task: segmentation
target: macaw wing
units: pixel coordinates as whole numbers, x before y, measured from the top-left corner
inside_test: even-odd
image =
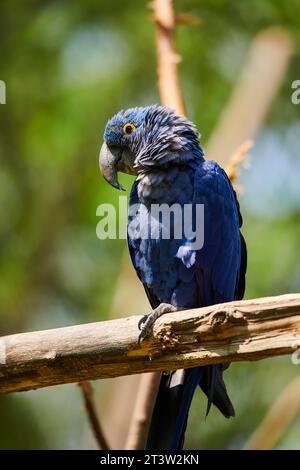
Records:
[[[182,281],[175,291],[175,303],[179,305],[185,305],[187,296],[193,292],[193,296],[197,295],[197,306],[204,306],[233,300],[243,296],[245,283],[246,257],[246,246],[239,229],[242,221],[236,196],[225,172],[214,161],[206,161],[196,170],[194,182],[194,204],[204,204],[204,227],[200,227],[204,232],[204,243],[202,248],[195,251],[189,243],[176,254],[181,261],[181,275]],[[193,282],[187,282],[193,273]]]
[[[242,250],[241,237],[239,228],[242,222],[235,194],[225,172],[214,162],[207,161],[200,167],[195,176],[195,203],[204,203],[204,244],[202,249],[197,252],[196,259],[196,271],[197,283],[202,300],[202,304],[207,305],[234,300],[242,286],[240,278],[244,277],[244,260],[242,264]]]

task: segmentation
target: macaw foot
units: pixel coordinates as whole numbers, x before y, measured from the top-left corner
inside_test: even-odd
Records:
[[[138,339],[138,344],[140,344],[143,339],[147,337],[151,333],[153,325],[158,318],[164,314],[173,312],[177,311],[176,307],[170,304],[162,303],[149,314],[144,315],[139,322],[138,325],[140,332]]]

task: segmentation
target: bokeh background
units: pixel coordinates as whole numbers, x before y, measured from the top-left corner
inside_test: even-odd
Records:
[[[117,204],[118,192],[103,182],[98,169],[98,155],[106,120],[121,108],[158,102],[154,31],[146,1],[62,0],[32,0],[22,1],[0,0],[0,79],[7,83],[7,105],[0,105],[0,335],[9,334],[107,319],[116,316],[147,312],[149,308],[131,270],[124,240],[98,240],[96,236],[96,208],[102,201]],[[295,51],[280,89],[255,140],[255,146],[251,151],[251,167],[243,169],[239,182],[242,187],[241,205],[244,216],[244,233],[248,243],[249,257],[246,298],[299,291],[300,273],[300,107],[291,103],[291,82],[300,78],[300,18],[298,0],[280,2],[276,0],[202,0],[177,0],[175,9],[196,15],[202,20],[199,25],[177,27],[177,45],[183,59],[180,72],[188,114],[200,129],[204,148],[232,92],[253,38],[262,29],[275,25],[285,28],[294,42]],[[285,387],[300,371],[287,356],[259,362],[233,364],[226,373],[226,381],[237,412],[236,419],[226,420],[215,410],[204,420],[206,403],[199,392],[194,400],[185,448],[241,448]],[[79,388],[73,384],[0,397],[0,449],[55,449],[96,448],[88,425]],[[97,404],[108,438],[117,447],[125,440],[129,417],[123,411],[132,407],[137,378],[93,382]],[[300,415],[278,441],[276,449],[300,448]],[[121,177],[128,190],[132,182],[131,177]]]

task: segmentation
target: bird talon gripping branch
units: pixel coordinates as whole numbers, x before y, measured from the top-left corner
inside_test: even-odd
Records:
[[[151,334],[153,327],[154,324],[157,319],[164,314],[173,312],[177,310],[175,307],[170,304],[168,304],[162,303],[149,314],[143,316],[140,320],[138,324],[138,327],[140,331],[140,333],[138,337],[138,344],[139,344],[147,337]]]
[[[138,325],[138,329],[141,331],[143,327],[143,325],[146,321],[149,315],[150,314],[146,314],[139,320]]]

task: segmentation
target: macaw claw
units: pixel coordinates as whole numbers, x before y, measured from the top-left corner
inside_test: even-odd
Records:
[[[170,304],[162,303],[149,314],[144,315],[139,321],[138,326],[140,333],[138,337],[138,345],[147,337],[151,334],[153,326],[155,322],[158,318],[164,314],[173,312],[177,311],[177,308]]]

